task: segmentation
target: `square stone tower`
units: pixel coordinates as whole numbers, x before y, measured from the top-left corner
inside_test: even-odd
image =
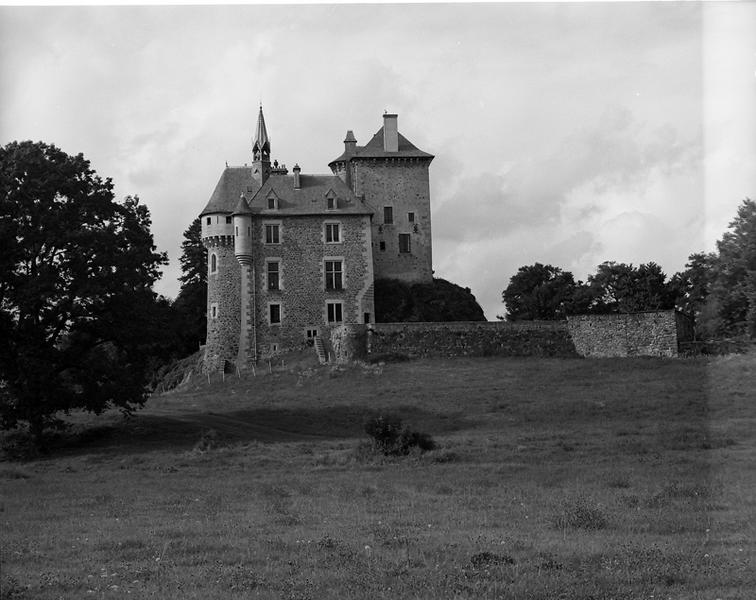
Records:
[[[375,278],[391,278],[411,282],[432,282],[432,246],[429,180],[429,167],[434,156],[418,149],[398,131],[398,115],[385,113],[383,126],[365,146],[359,146],[351,130],[346,133],[344,153],[329,163],[330,167],[373,212],[372,229],[374,272]]]

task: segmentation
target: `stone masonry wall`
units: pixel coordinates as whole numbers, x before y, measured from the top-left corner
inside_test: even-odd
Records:
[[[230,236],[211,239],[204,242],[208,249],[208,271],[207,336],[204,365],[206,372],[222,369],[227,361],[235,361],[237,357],[240,326],[240,266],[235,256],[232,238]],[[216,272],[211,272],[209,266],[214,253],[218,264]],[[216,314],[213,319],[212,306],[216,306]]]
[[[330,338],[330,330],[340,325],[329,325],[327,321],[326,301],[339,301],[343,302],[343,323],[362,323],[366,312],[374,320],[373,295],[366,293],[372,281],[372,262],[370,240],[370,218],[366,215],[335,214],[273,218],[269,221],[280,223],[280,244],[254,243],[254,268],[257,288],[255,319],[258,356],[264,358],[281,351],[304,347],[307,342],[306,331],[313,328],[326,343]],[[324,261],[329,258],[343,260],[343,290],[325,290]],[[266,261],[279,260],[280,290],[268,290]],[[325,243],[325,223],[340,223],[341,241],[337,243]],[[269,307],[271,303],[281,304],[281,322],[278,326],[269,322]],[[264,224],[270,219],[259,219],[254,224],[260,230],[254,238],[264,240]]]
[[[415,358],[428,357],[475,356],[527,356],[550,357],[578,357],[565,322],[525,321],[513,323],[505,322],[455,322],[433,323],[377,323],[369,327],[367,341],[369,354],[400,353]]]
[[[678,331],[676,311],[670,310],[627,314],[581,315],[568,317],[568,327],[576,348],[582,356],[603,357],[656,356],[674,357],[678,355]]]
[[[373,159],[354,161],[353,170],[354,191],[358,196],[364,194],[366,203],[374,210],[372,225],[375,278],[392,278],[413,282],[432,282],[432,263],[429,170],[427,159]],[[399,234],[410,234],[411,253],[399,253]],[[393,224],[384,223],[384,206],[393,206]],[[410,212],[414,213],[414,222],[410,222],[408,216]]]

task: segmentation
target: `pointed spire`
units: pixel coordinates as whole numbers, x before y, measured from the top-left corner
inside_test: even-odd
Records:
[[[263,113],[262,105],[260,105],[254,144],[253,145],[253,152],[254,160],[268,160],[270,155],[270,141],[268,136]]]

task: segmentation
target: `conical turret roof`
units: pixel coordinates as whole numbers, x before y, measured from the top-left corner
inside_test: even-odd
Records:
[[[262,106],[260,106],[253,150],[261,150],[270,151],[270,142],[267,131],[264,118]]]

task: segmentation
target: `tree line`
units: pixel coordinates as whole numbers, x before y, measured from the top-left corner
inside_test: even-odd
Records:
[[[690,255],[684,269],[668,278],[659,265],[654,262],[637,265],[605,261],[584,281],[575,281],[573,274],[558,267],[539,263],[520,267],[501,294],[507,312],[498,318],[511,321],[543,319],[547,320],[562,319],[571,314],[625,313],[676,308],[695,317],[698,335],[706,339],[744,336],[756,338],[756,203],[747,197],[738,208],[736,216],[716,245],[716,251],[708,253],[699,252]]]

